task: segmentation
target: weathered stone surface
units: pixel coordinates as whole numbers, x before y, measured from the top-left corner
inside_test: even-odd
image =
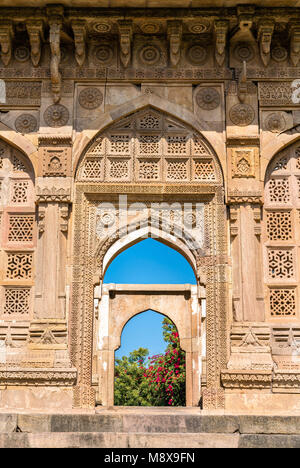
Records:
[[[7,433],[12,432],[16,429],[17,423],[17,414],[1,414],[0,412],[0,433]]]
[[[273,435],[257,434],[255,435],[241,435],[240,437],[239,444],[238,448],[279,448],[283,449],[290,448],[300,448],[300,435]]]

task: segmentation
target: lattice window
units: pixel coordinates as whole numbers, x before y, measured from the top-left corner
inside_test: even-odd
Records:
[[[266,226],[267,236],[268,240],[273,241],[292,241],[292,220],[291,215],[293,214],[289,211],[268,211],[266,214]]]
[[[111,135],[110,138],[110,150],[111,154],[130,154],[130,142],[131,138],[130,135],[125,135],[119,134],[121,135]]]
[[[212,160],[204,159],[194,160],[193,178],[196,180],[211,181],[215,181],[216,177],[214,165]]]
[[[268,289],[269,299],[269,309],[271,317],[292,317],[298,315],[298,299],[299,266],[297,265],[300,242],[298,231],[299,222],[298,213],[300,205],[300,181],[299,149],[294,145],[277,155],[270,165],[265,186],[265,192],[264,239],[266,252],[265,257],[265,281]],[[283,204],[287,206],[286,210],[282,209]],[[294,225],[297,220],[297,227]]]
[[[9,242],[31,243],[33,242],[34,220],[34,215],[21,215],[9,215],[9,229],[8,238]]]
[[[140,135],[139,138],[139,149],[141,154],[157,154],[159,153],[160,139],[161,139],[160,135]]]
[[[129,177],[129,167],[130,161],[127,159],[123,159],[111,158],[109,161],[109,177],[112,179],[119,180],[128,179]]]
[[[6,275],[7,279],[15,279],[19,280],[26,279],[31,279],[32,277],[33,255],[30,253],[9,253],[7,257],[7,270]]]
[[[217,165],[209,145],[201,136],[178,120],[153,110],[144,110],[119,121],[101,135],[96,137],[94,141],[88,148],[78,172],[79,180],[85,179],[105,182],[118,181],[123,181],[124,183],[145,181],[170,182],[179,183],[183,181],[190,183],[199,181],[205,183],[220,182],[220,173],[217,169]],[[178,158],[178,162],[173,161]]]
[[[155,160],[140,160],[139,163],[138,174],[138,178],[142,180],[158,180],[160,175],[159,165],[159,161]]]
[[[296,294],[295,289],[281,288],[276,289],[270,289],[270,311],[272,316],[276,317],[280,317],[284,316],[289,317],[296,315]]]
[[[161,125],[160,124],[160,118],[152,114],[147,114],[139,120],[139,128],[142,129],[150,129],[155,130],[160,129]]]
[[[289,180],[285,178],[279,179],[281,178],[275,178],[270,180],[268,185],[269,193],[269,199],[271,203],[275,203],[284,204],[288,203],[290,200],[290,193]]]
[[[19,315],[21,316],[28,315],[30,311],[30,288],[25,288],[5,287],[4,294],[4,308],[3,312],[4,316],[12,316]]]
[[[282,249],[278,249],[270,248],[268,251],[268,257],[269,277],[273,279],[293,279],[295,275],[294,264],[294,259],[293,250]]]
[[[187,139],[186,135],[167,135],[166,139],[167,143],[167,154],[172,155],[183,155],[187,154]]]
[[[26,172],[26,168],[22,161],[16,156],[14,154],[12,158],[13,171],[16,172]]]
[[[172,180],[187,180],[188,178],[188,161],[186,160],[168,160],[167,163],[167,179],[171,181]]]
[[[16,181],[14,183],[13,181],[12,192],[12,203],[15,204],[26,204],[29,202],[28,201],[29,181]]]
[[[103,178],[102,159],[86,159],[85,162],[82,173],[82,178],[87,179],[92,179],[90,180],[96,179],[98,180]]]

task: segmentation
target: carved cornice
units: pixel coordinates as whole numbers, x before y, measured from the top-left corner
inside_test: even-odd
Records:
[[[224,388],[231,389],[257,389],[270,388],[272,383],[272,371],[263,371],[259,370],[249,371],[243,371],[225,370],[221,372],[221,381]]]
[[[245,203],[258,204],[262,205],[263,203],[262,195],[260,192],[248,191],[240,191],[236,190],[230,191],[228,195],[228,203],[229,205],[234,204],[241,204]]]
[[[14,368],[12,369],[0,370],[0,385],[11,386],[73,386],[76,384],[77,376],[77,371],[75,368],[65,369],[55,369],[57,368],[49,369],[29,369]]]
[[[42,136],[44,137],[39,137],[39,147],[59,146],[62,147],[62,146],[71,147],[72,145],[72,137],[64,136]]]
[[[38,187],[37,190],[36,201],[38,204],[41,203],[53,202],[64,203],[71,203],[71,193],[69,189],[59,188],[54,187],[50,188],[43,188],[43,189]]]
[[[278,393],[280,392],[285,393],[300,393],[300,371],[275,371],[273,378],[273,392]]]

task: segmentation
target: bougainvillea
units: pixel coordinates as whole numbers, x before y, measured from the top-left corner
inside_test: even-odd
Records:
[[[185,406],[185,354],[180,348],[179,337],[175,325],[166,317],[163,321],[163,333],[164,339],[167,343],[166,353],[148,357],[148,350],[144,348],[139,349],[130,353],[129,357],[125,357],[116,360],[115,375],[115,404],[125,406]]]

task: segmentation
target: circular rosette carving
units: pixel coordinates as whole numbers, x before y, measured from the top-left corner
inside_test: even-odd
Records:
[[[184,226],[188,228],[192,228],[195,227],[196,223],[196,214],[191,211],[190,211],[184,214]]]
[[[238,43],[234,50],[234,55],[237,60],[242,62],[244,61],[248,62],[252,60],[254,57],[254,52],[252,46],[245,42]]]
[[[151,22],[146,22],[148,23],[143,23],[140,27],[143,33],[146,34],[157,34],[160,30],[160,25],[159,23]]]
[[[249,105],[245,104],[238,104],[234,106],[233,106],[230,111],[230,118],[232,122],[233,123],[238,126],[246,126],[250,125],[253,121],[255,117],[255,112],[253,108]]]
[[[15,124],[15,126],[16,130],[20,133],[31,133],[36,131],[37,129],[37,124],[38,126],[37,120],[33,115],[29,114],[22,114],[16,119]]]
[[[282,62],[286,60],[288,58],[288,54],[287,50],[284,47],[278,46],[272,49],[271,55],[274,61],[278,62]]]
[[[115,212],[106,211],[101,214],[100,213],[99,220],[100,224],[104,227],[110,227],[114,225],[116,221],[116,216]]]
[[[196,101],[199,107],[206,110],[212,110],[217,108],[220,104],[220,94],[213,88],[206,87],[208,88],[203,88],[199,90],[196,96]]]
[[[20,46],[16,48],[14,54],[15,59],[20,62],[24,62],[28,60],[30,56],[30,52],[28,48],[25,46]]]
[[[95,32],[103,34],[103,33],[107,33],[111,31],[111,24],[109,23],[101,22],[97,22],[92,25],[92,28]]]
[[[268,131],[275,133],[279,133],[284,131],[286,127],[286,119],[285,119],[283,114],[281,113],[272,113],[266,118],[265,122],[265,126]]]
[[[208,31],[209,27],[209,23],[207,22],[202,21],[200,22],[194,22],[189,24],[188,26],[188,30],[193,34],[200,34]]]
[[[82,107],[86,109],[92,110],[97,108],[100,107],[103,101],[103,95],[101,91],[99,89],[95,88],[87,88],[83,90],[82,90],[79,95],[79,102]]]
[[[44,114],[44,119],[46,123],[49,127],[61,127],[67,124],[69,119],[69,113],[68,109],[64,106],[60,104],[56,104],[56,105],[49,106],[46,110]]]
[[[207,58],[207,52],[204,47],[203,47],[199,45],[192,45],[187,51],[187,58],[192,64],[197,65],[201,64],[205,62]]]
[[[103,45],[96,47],[94,51],[94,55],[95,59],[103,65],[107,65],[110,64],[114,57],[114,52],[112,48],[108,45],[107,44],[103,44]]]
[[[139,56],[141,61],[144,65],[151,66],[158,64],[160,62],[162,54],[161,50],[155,45],[145,45],[140,51]]]

